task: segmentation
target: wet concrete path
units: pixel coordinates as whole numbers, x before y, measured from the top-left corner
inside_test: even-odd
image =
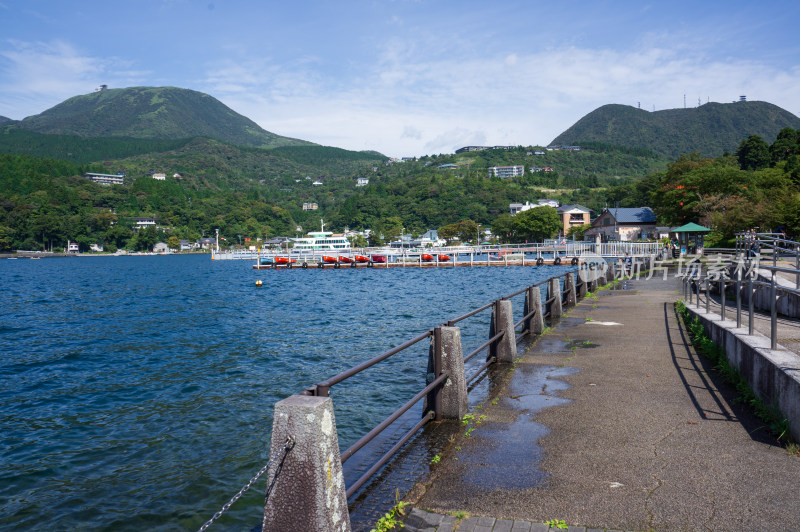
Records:
[[[570,525],[595,529],[647,530],[796,530],[800,524],[800,459],[780,447],[757,419],[735,402],[735,394],[689,346],[687,336],[673,309],[679,286],[675,279],[628,281],[629,289],[600,291],[597,299],[587,298],[522,355],[493,400],[487,400],[443,454],[429,479],[414,488],[408,498],[417,508],[444,514],[483,516],[495,523],[540,523],[558,518]],[[447,518],[439,531],[459,526],[459,519]],[[408,523],[406,530],[436,530]],[[460,522],[469,527],[475,520]]]

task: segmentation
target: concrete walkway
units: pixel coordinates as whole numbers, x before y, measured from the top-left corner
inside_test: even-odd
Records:
[[[571,530],[797,530],[800,525],[800,459],[780,447],[757,419],[735,401],[735,394],[689,346],[686,332],[672,308],[680,286],[670,275],[670,280],[627,281],[628,289],[601,291],[597,299],[583,299],[557,326],[532,345],[496,392],[496,398],[474,412],[475,418],[448,447],[430,477],[406,497],[416,506],[404,530],[541,530],[547,520],[564,520]]]

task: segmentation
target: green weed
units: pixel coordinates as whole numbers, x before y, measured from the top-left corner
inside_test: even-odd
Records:
[[[387,532],[393,530],[398,526],[401,528],[405,526],[400,520],[400,516],[405,516],[405,508],[409,503],[398,501],[394,507],[376,522],[375,528],[372,529],[371,532]],[[399,498],[399,490],[396,494],[396,499]]]
[[[693,345],[697,352],[714,363],[714,370],[720,373],[724,380],[734,387],[738,395],[737,402],[749,405],[758,418],[766,423],[769,429],[788,449],[789,445],[796,445],[790,438],[788,419],[784,418],[775,406],[768,406],[756,396],[749,384],[740,374],[737,369],[731,366],[724,351],[720,348],[706,335],[703,327],[698,318],[691,319],[691,315],[682,301],[677,301],[676,308],[684,323]]]

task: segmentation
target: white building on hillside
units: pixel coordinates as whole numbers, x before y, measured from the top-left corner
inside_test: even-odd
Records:
[[[514,166],[507,166],[489,167],[490,176],[494,176],[503,179],[505,179],[524,175],[524,165],[516,165]]]

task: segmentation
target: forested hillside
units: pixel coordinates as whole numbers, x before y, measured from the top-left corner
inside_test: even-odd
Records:
[[[75,97],[33,118],[0,126],[0,250],[61,248],[70,239],[86,251],[92,243],[112,251],[118,248],[147,250],[157,241],[195,240],[218,230],[230,245],[245,237],[295,236],[318,227],[322,217],[329,229],[372,229],[372,245],[396,238],[402,230],[417,235],[431,228],[470,239],[479,226],[497,226],[503,238],[522,240],[539,233],[533,221],[517,222],[508,215],[509,203],[554,199],[564,204],[579,203],[598,213],[605,205],[653,206],[664,225],[695,221],[714,225],[714,239],[725,240],[735,231],[752,225],[784,227],[797,232],[800,207],[798,196],[798,131],[790,126],[762,137],[752,123],[771,131],[779,121],[800,121],[776,106],[755,102],[651,113],[623,106],[606,106],[587,116],[558,139],[560,144],[581,145],[581,151],[549,150],[537,145],[454,154],[428,155],[402,163],[375,152],[356,152],[277,138],[205,94],[173,88],[135,88]],[[125,175],[123,185],[100,186],[82,177],[87,171]],[[491,176],[490,167],[522,165],[523,174],[505,179]],[[134,217],[155,217],[158,229],[134,230]],[[703,151],[724,149],[736,156],[704,157]],[[163,181],[153,179],[154,172],[168,176]],[[368,180],[367,186],[357,186],[357,179]]]
[[[14,125],[19,128],[40,133],[89,137],[123,137],[165,139],[183,139],[198,136],[203,136],[239,145],[267,148],[289,145],[306,145],[311,143],[274,134],[263,129],[251,120],[235,112],[211,96],[196,91],[171,87],[134,87],[121,89],[110,89],[73,97],[40,114],[28,117]]]
[[[664,110],[651,112],[629,106],[613,104],[603,106],[590,113],[553,140],[552,144],[580,145],[594,141],[624,146],[644,148],[673,159],[687,153],[698,152],[705,157],[716,157],[735,150],[742,138],[752,134],[758,135],[768,142],[772,142],[780,130],[786,127],[800,128],[800,118],[772,104],[765,102],[738,102],[726,104],[709,103],[693,108]]]
[[[757,135],[751,135],[741,141],[734,155],[711,158],[705,158],[696,153],[682,156],[668,166],[667,170],[649,175],[635,183],[609,189],[606,195],[609,202],[625,207],[647,205],[652,206],[663,225],[682,225],[690,221],[700,223],[713,229],[709,242],[729,244],[735,232],[755,228],[764,231],[783,230],[790,236],[800,237],[800,131],[784,127],[771,145]]]

